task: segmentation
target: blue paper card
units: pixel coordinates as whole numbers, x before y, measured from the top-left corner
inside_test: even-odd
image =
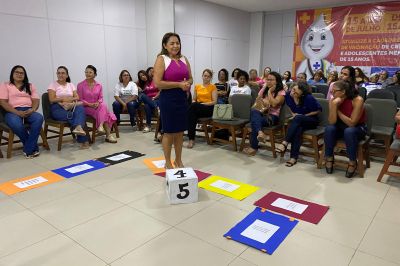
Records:
[[[292,230],[297,225],[298,221],[287,217],[264,210],[260,208],[256,208],[256,209],[230,230],[223,236],[225,237],[258,249],[271,255],[278,247]]]
[[[90,160],[75,164],[53,170],[51,171],[65,178],[70,178],[100,169],[106,167],[106,165],[102,162],[94,160]]]

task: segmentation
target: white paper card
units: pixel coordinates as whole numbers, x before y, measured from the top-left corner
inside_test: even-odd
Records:
[[[154,165],[158,168],[164,168],[165,164],[165,160],[160,160],[156,161],[152,161],[153,165]]]
[[[230,183],[222,180],[218,180],[210,184],[210,186],[220,189],[230,192],[232,192],[239,188],[241,186],[236,184]]]
[[[42,183],[47,182],[48,180],[41,176],[39,176],[34,178],[22,181],[13,184],[19,188],[25,188]]]
[[[88,164],[81,164],[83,165],[79,165],[72,167],[64,169],[68,172],[73,174],[83,171],[94,168],[94,167]]]
[[[118,161],[128,158],[132,157],[132,156],[125,154],[121,154],[117,155],[106,158],[108,160],[114,161]]]
[[[298,214],[302,214],[308,207],[308,205],[302,204],[296,202],[281,198],[278,198],[270,205],[287,210],[294,212]]]
[[[243,236],[249,238],[262,243],[266,243],[278,230],[279,228],[280,227],[257,219],[248,227],[240,234]]]

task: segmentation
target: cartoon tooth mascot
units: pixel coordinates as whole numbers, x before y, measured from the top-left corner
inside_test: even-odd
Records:
[[[333,48],[334,44],[334,38],[329,26],[325,23],[323,14],[321,14],[317,20],[307,29],[302,38],[301,43],[301,49],[303,53],[307,59],[303,60],[297,70],[297,73],[304,72],[306,73],[308,78],[311,78],[317,69],[322,69],[326,77],[328,76],[329,72],[335,68],[333,64],[328,61],[324,59],[329,55]]]

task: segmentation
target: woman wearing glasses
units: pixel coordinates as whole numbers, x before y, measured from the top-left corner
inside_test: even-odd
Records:
[[[10,75],[10,81],[1,85],[0,88],[0,104],[6,112],[5,117],[5,122],[20,139],[23,144],[23,150],[24,154],[27,159],[39,156],[39,149],[37,143],[42,126],[43,121],[43,117],[40,113],[36,112],[39,107],[40,100],[35,86],[29,82],[25,67],[18,65],[12,68]],[[29,130],[25,127],[25,123],[29,124]]]

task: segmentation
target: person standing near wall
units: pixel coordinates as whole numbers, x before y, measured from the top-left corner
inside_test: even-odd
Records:
[[[181,54],[181,43],[179,34],[170,32],[165,34],[162,39],[162,46],[161,51],[156,60],[154,67],[154,82],[156,87],[160,89],[160,94],[159,103],[164,135],[163,134],[162,142],[165,160],[165,168],[170,169],[174,168],[171,162],[171,155],[172,145],[174,145],[175,153],[175,167],[180,168],[184,167],[182,159],[183,134],[187,127],[187,114],[188,110],[187,93],[190,89],[192,82],[193,82],[190,65],[186,57]]]

